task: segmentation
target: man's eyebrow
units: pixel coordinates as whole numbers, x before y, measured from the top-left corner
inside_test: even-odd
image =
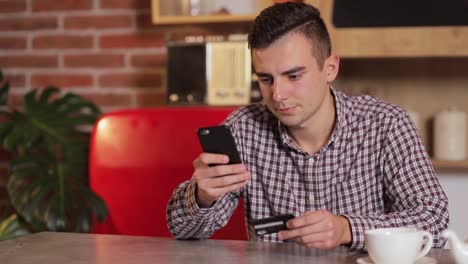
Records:
[[[303,70],[307,67],[303,66],[298,66],[291,69],[285,71],[280,74],[283,75],[287,75],[292,74]],[[256,75],[259,77],[272,77],[272,74],[260,72],[256,72]]]
[[[256,75],[259,77],[272,77],[272,75],[267,73],[260,72],[256,72]]]
[[[281,75],[287,75],[292,74],[303,70],[307,67],[303,66],[299,66],[295,67],[289,70],[282,72]]]

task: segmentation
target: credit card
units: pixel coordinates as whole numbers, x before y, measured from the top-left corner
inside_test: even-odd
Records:
[[[250,223],[253,227],[257,234],[258,235],[265,235],[267,234],[279,232],[279,231],[287,229],[286,225],[287,221],[295,217],[291,214],[286,214],[284,215],[274,216],[262,219],[255,219],[250,221]]]

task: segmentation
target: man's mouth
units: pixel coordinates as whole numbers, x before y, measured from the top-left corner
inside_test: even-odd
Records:
[[[296,110],[296,106],[290,106],[288,107],[279,107],[277,108],[278,112],[279,112],[283,114],[291,114]]]

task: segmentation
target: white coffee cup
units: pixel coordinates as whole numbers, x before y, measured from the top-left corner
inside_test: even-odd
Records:
[[[365,240],[368,253],[373,262],[377,264],[412,264],[427,254],[432,247],[433,239],[432,235],[428,232],[419,230],[416,228],[381,228],[365,231]],[[424,238],[426,238],[424,247],[423,247]]]

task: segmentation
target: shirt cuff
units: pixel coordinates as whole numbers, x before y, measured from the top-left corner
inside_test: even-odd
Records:
[[[371,221],[370,220],[363,217],[347,215],[346,214],[342,214],[343,216],[347,218],[350,224],[352,237],[352,242],[350,246],[350,249],[357,250],[364,250],[365,248],[364,232],[367,230],[373,229],[375,228]]]
[[[216,212],[215,206],[212,206],[208,208],[200,208],[196,200],[196,183],[195,181],[191,181],[187,187],[185,194],[185,198],[187,210],[189,217],[193,218],[202,219],[208,218],[213,214]]]

